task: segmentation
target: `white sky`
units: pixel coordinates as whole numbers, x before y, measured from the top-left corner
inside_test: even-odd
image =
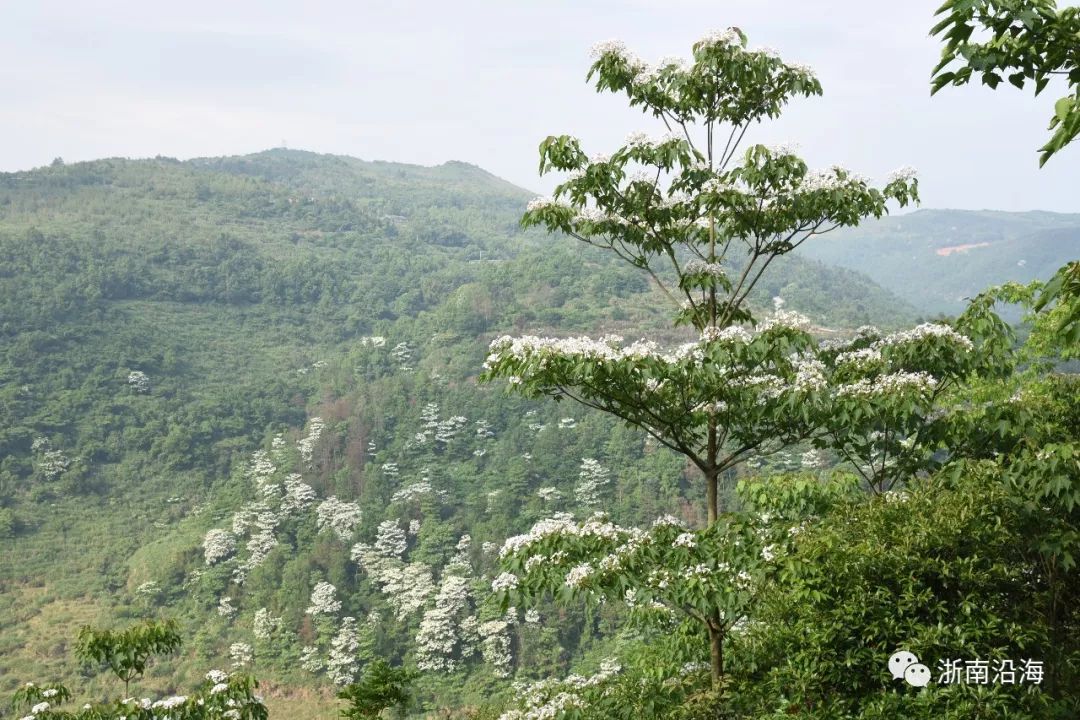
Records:
[[[537,144],[548,134],[570,133],[583,139],[588,152],[611,152],[631,130],[654,131],[652,122],[612,93],[598,94],[584,82],[592,43],[618,37],[648,61],[674,53],[688,58],[691,44],[707,30],[737,25],[749,35],[750,46],[772,46],[787,60],[814,66],[824,86],[824,97],[796,101],[782,120],[747,136],[752,142],[795,142],[811,166],[841,165],[878,179],[902,164],[919,168],[923,207],[1080,212],[1080,142],[1068,147],[1039,171],[1036,150],[1047,139],[1046,125],[1063,87],[1051,85],[1039,99],[1005,84],[995,92],[980,85],[951,89],[929,98],[929,73],[939,54],[939,43],[927,36],[938,0],[557,0],[285,2],[254,0],[104,2],[99,0],[0,2],[0,171],[28,169],[62,156],[67,162],[105,157],[238,155],[278,146],[429,165],[453,159],[473,163],[526,188],[549,191],[554,179],[537,176]]]

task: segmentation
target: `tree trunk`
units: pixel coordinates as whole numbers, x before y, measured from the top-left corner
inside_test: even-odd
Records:
[[[714,687],[720,684],[724,674],[723,639],[723,632],[719,629],[719,611],[715,611],[714,617],[709,620],[708,629],[710,648],[711,671],[712,683]]]

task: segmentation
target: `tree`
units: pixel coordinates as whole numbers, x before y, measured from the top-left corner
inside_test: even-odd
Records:
[[[1080,134],[1080,7],[1058,8],[1055,0],[948,0],[935,13],[943,19],[930,32],[946,40],[941,60],[932,73],[932,95],[948,85],[965,85],[975,73],[981,74],[983,83],[995,89],[1007,72],[1010,83],[1022,89],[1029,80],[1035,82],[1035,95],[1040,94],[1054,77],[1065,78],[1070,92],[1056,101],[1048,129],[1054,131],[1049,141],[1041,148],[1040,167]],[[1065,344],[1080,344],[1080,262],[1074,261],[1063,266],[1043,288],[1035,304],[1036,311],[1056,304],[1055,332],[1063,337]],[[983,42],[972,42],[976,30],[991,36]]]
[[[753,455],[771,452],[820,432],[815,403],[827,383],[823,361],[818,358],[807,319],[779,307],[770,317],[757,321],[747,299],[772,262],[816,236],[885,213],[890,198],[903,206],[917,199],[917,182],[911,169],[894,172],[883,189],[872,188],[866,179],[837,166],[814,172],[789,149],[752,145],[738,152],[750,125],[779,115],[790,98],[822,94],[820,84],[809,67],[785,63],[771,50],[748,50],[746,35],[735,28],[709,34],[693,45],[693,63],[667,59],[651,67],[614,41],[597,45],[589,74],[600,91],[625,92],[630,102],[663,123],[669,133],[656,140],[634,132],[614,154],[588,157],[576,137],[550,136],[540,144],[540,173],[556,170],[571,173],[550,198],[533,200],[522,220],[523,227],[539,225],[608,251],[646,273],[678,309],[674,324],[692,326],[699,338],[667,353],[646,339],[624,347],[620,338],[501,338],[493,342],[483,378],[504,378],[526,395],[568,398],[619,417],[689,459],[704,477],[708,523],[719,520],[718,484],[722,475]],[[723,640],[733,621],[715,607],[702,617],[708,632],[714,682],[723,676]],[[929,385],[924,376],[907,372],[899,383],[907,392],[924,393]]]
[[[98,630],[86,625],[80,630],[75,653],[84,664],[107,665],[124,684],[126,697],[129,693],[130,681],[142,675],[152,656],[172,653],[180,648],[182,641],[175,622],[170,620],[161,622],[149,621],[122,631]]]
[[[948,0],[934,14],[943,18],[930,32],[946,40],[941,60],[933,70],[932,94],[949,85],[957,86],[966,84],[974,74],[979,74],[984,84],[996,89],[1007,73],[1010,84],[1022,89],[1029,80],[1035,83],[1035,95],[1040,94],[1054,77],[1062,77],[1067,81],[1070,93],[1056,101],[1048,129],[1054,131],[1049,141],[1041,148],[1040,167],[1080,133],[1080,7],[1057,8],[1056,0]],[[973,36],[982,37],[983,42],[973,41]]]
[[[125,698],[84,704],[78,711],[63,711],[58,707],[72,698],[72,693],[60,682],[41,685],[28,681],[14,693],[11,704],[14,709],[24,708],[29,714],[25,717],[71,720],[153,720],[166,717],[188,720],[267,720],[268,712],[260,697],[254,693],[259,684],[253,676],[216,670],[207,671],[202,682],[188,694],[171,696],[154,701],[149,698],[128,697],[128,681],[142,671],[150,654],[174,651],[181,644],[172,622],[150,623],[120,632],[98,631],[85,627],[80,633],[76,651],[81,660],[108,663],[125,683]]]
[[[378,718],[384,710],[394,708],[403,713],[411,699],[409,684],[419,675],[414,671],[402,667],[396,668],[390,666],[385,660],[380,658],[368,664],[360,681],[351,684],[338,692],[337,697],[350,703],[347,707],[341,709],[341,716],[350,720],[361,720]]]

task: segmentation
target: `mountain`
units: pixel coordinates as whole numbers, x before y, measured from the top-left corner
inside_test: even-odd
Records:
[[[1011,281],[1025,283],[1034,280],[1046,280],[1063,264],[1080,256],[1080,214],[1061,214],[1045,212],[1012,213],[988,211],[922,210],[912,213],[864,223],[857,228],[837,231],[801,248],[801,256],[864,273],[881,286],[902,296],[925,314],[956,313],[962,310],[965,297],[972,297],[985,288]]]
[[[468,576],[461,620],[476,623],[478,655],[449,675],[426,675],[419,690],[430,707],[464,705],[508,690],[499,673],[501,639],[513,634],[520,678],[554,674],[609,644],[614,618],[568,615],[555,628],[508,622],[481,600],[501,542],[554,511],[589,509],[589,491],[621,522],[647,523],[676,503],[694,521],[690,487],[681,461],[605,416],[547,402],[527,401],[474,381],[493,336],[508,332],[645,334],[665,327],[671,311],[640,274],[573,240],[519,229],[518,220],[531,194],[464,162],[430,168],[274,149],[245,157],[96,161],[0,175],[0,693],[26,680],[64,679],[93,695],[107,679],[74,677],[67,650],[77,627],[166,614],[180,619],[187,639],[184,654],[157,667],[144,682],[156,690],[181,689],[226,658],[233,643],[249,643],[274,707],[300,719],[326,704],[328,676],[349,670],[333,664],[333,646],[351,626],[366,654],[415,660],[424,650],[417,629],[450,577]],[[777,295],[829,328],[908,323],[916,311],[859,273],[796,257],[786,261],[753,298],[762,307]],[[332,613],[305,612],[320,582],[332,583],[342,606]],[[227,532],[236,546],[220,557],[207,533]],[[366,561],[355,540],[390,555]],[[256,616],[276,629],[256,637]]]

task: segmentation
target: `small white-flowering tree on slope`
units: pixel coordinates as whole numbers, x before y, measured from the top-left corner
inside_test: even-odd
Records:
[[[977,367],[983,348],[971,339],[992,323],[977,313],[955,327],[932,324],[905,335],[885,336],[868,329],[849,343],[816,344],[807,319],[778,305],[768,317],[755,317],[748,298],[772,263],[818,235],[886,213],[889,200],[902,206],[917,201],[917,179],[907,167],[892,174],[881,189],[840,166],[814,171],[790,150],[743,143],[750,127],[767,118],[776,118],[791,98],[821,94],[821,85],[808,67],[784,62],[770,50],[748,50],[745,34],[735,28],[709,34],[694,44],[691,62],[671,58],[649,66],[615,41],[596,45],[590,75],[599,91],[624,92],[632,105],[655,117],[669,131],[658,139],[634,132],[613,154],[589,156],[578,139],[566,135],[549,137],[540,144],[540,172],[562,171],[570,174],[549,197],[532,201],[522,219],[523,226],[543,226],[609,252],[647,273],[673,304],[675,325],[690,326],[696,338],[670,350],[644,339],[625,345],[620,337],[580,338],[501,337],[492,343],[482,378],[507,380],[511,388],[532,397],[567,398],[622,418],[688,459],[702,473],[709,526],[720,520],[718,485],[723,474],[752,456],[766,455],[803,440],[832,449],[855,466],[874,492],[888,491],[913,457],[926,459],[934,434],[915,434],[945,392]],[[693,610],[708,632],[714,683],[723,675],[722,643],[734,620],[717,601],[712,611]],[[529,567],[518,552],[504,552],[504,566],[513,573]],[[580,587],[588,570],[583,564],[565,578],[568,589]],[[688,582],[720,569],[700,566],[696,576],[674,573],[674,582]],[[652,568],[637,568],[637,578],[620,582],[645,585]],[[839,408],[844,421],[828,420]]]

